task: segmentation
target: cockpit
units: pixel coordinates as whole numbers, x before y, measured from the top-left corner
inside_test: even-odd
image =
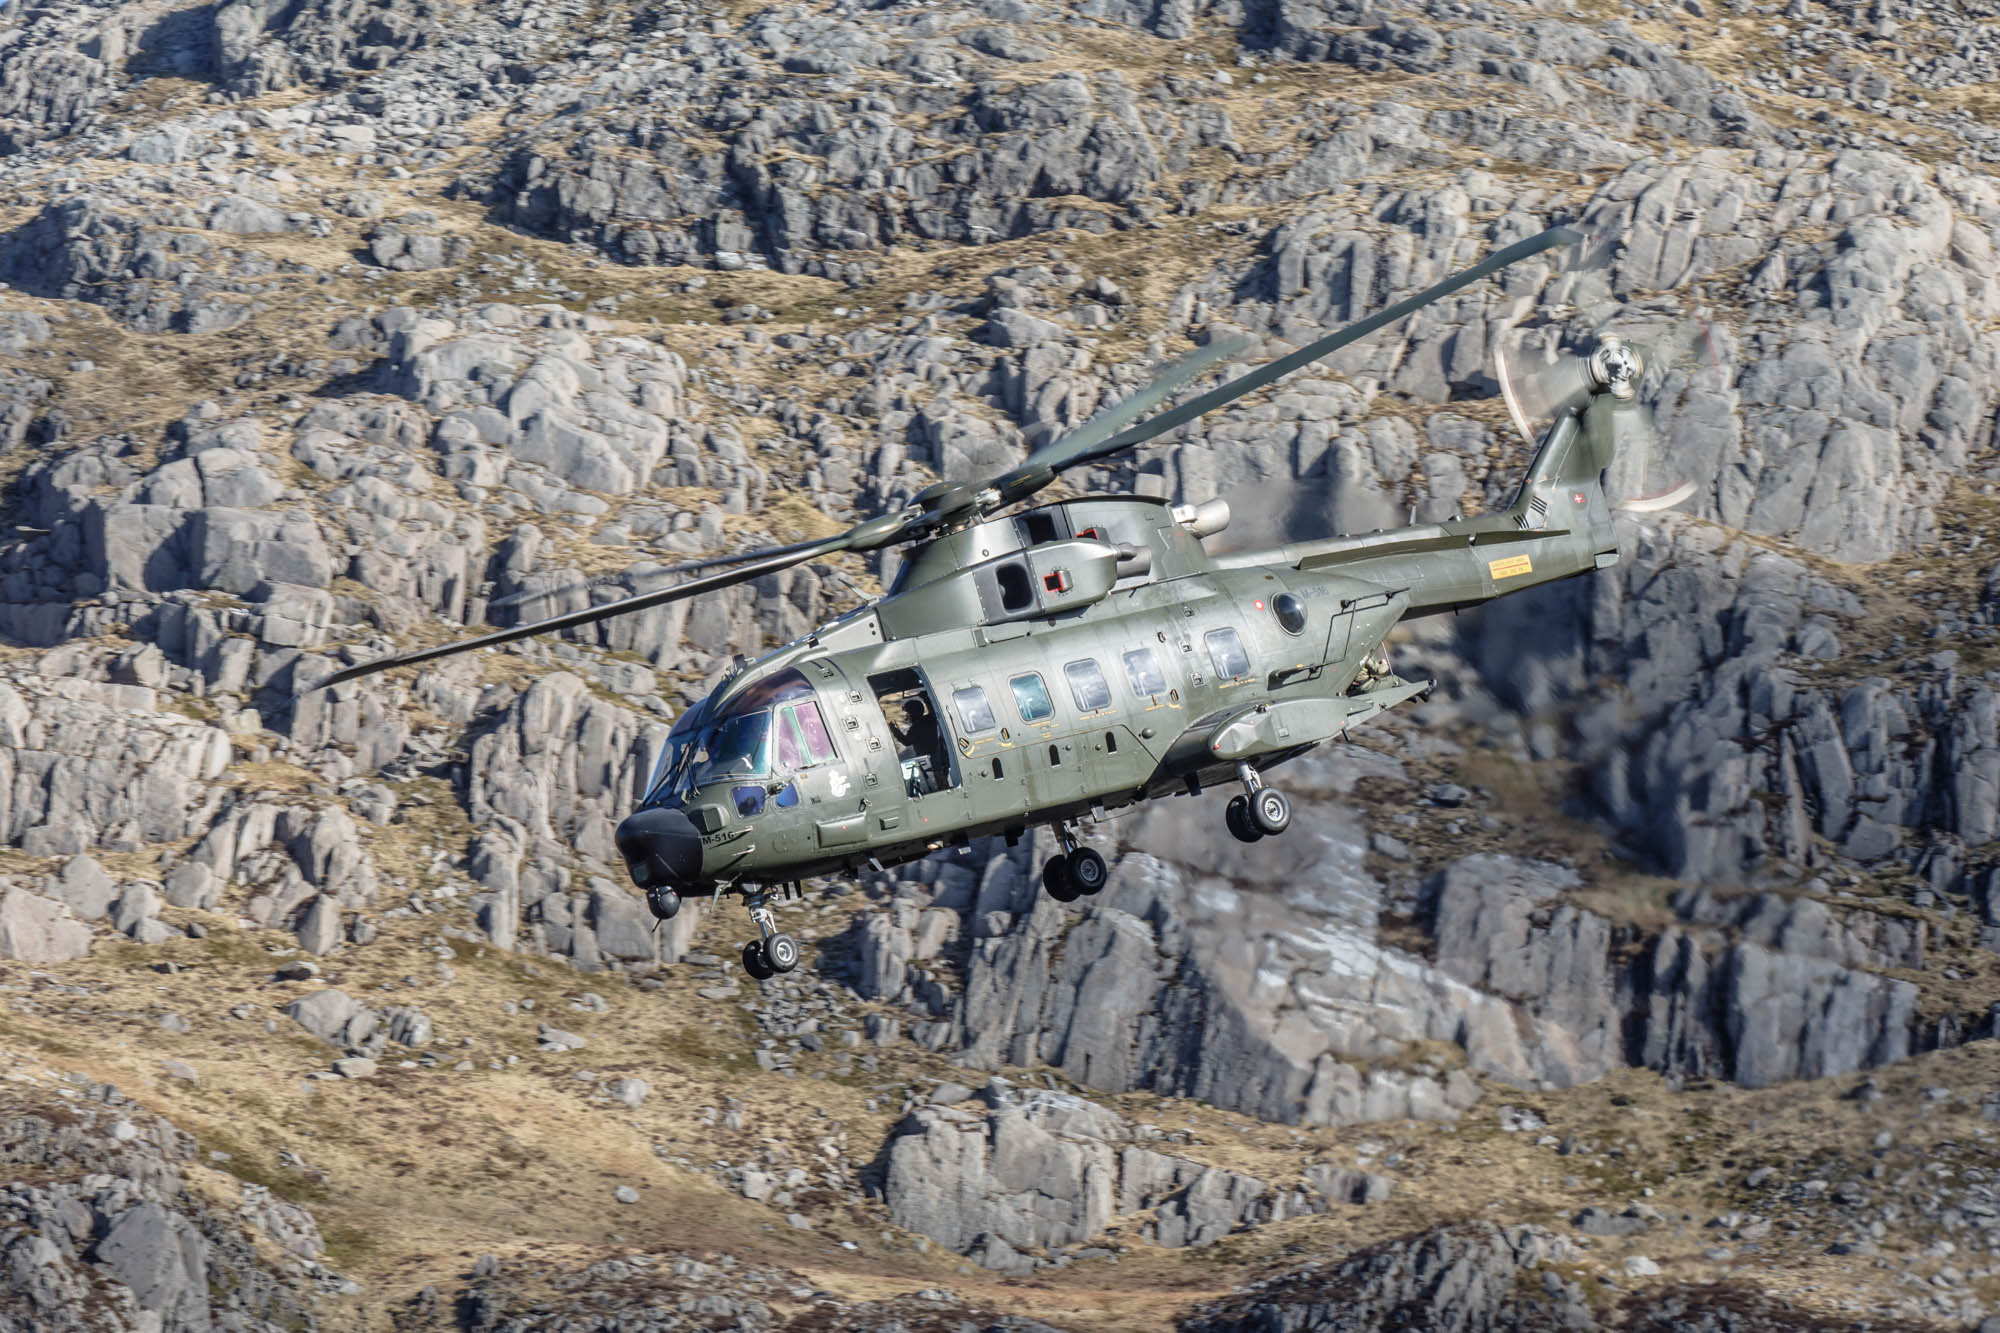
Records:
[[[805,771],[838,759],[832,738],[809,681],[797,669],[787,669],[755,683],[714,709],[706,700],[680,717],[670,732],[646,805],[684,804],[696,790],[728,784],[730,804],[741,818],[760,814],[769,802],[786,809],[799,803],[798,779]]]

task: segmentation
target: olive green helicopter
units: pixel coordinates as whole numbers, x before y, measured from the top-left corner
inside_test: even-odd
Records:
[[[1225,501],[1182,506],[1136,494],[1088,495],[1015,509],[1068,471],[1118,454],[1262,387],[1515,262],[1585,238],[1561,226],[1511,245],[1429,289],[1168,410],[1147,415],[1236,347],[1213,343],[1172,366],[1153,383],[987,481],[933,484],[900,508],[827,538],[696,562],[669,572],[715,571],[687,582],[456,643],[346,666],[321,686],[685,600],[839,553],[909,547],[886,594],[737,669],[675,721],[640,806],[616,828],[616,845],[655,918],[674,917],[685,894],[742,894],[758,937],[743,947],[744,968],[760,980],[798,966],[798,943],[778,930],[772,901],[812,877],[891,867],[978,838],[1050,826],[1062,848],[1043,868],[1045,889],[1063,903],[1100,892],[1109,877],[1105,857],[1079,840],[1077,824],[1137,802],[1234,783],[1225,823],[1245,843],[1284,833],[1291,802],[1264,774],[1435,685],[1392,674],[1382,644],[1396,624],[1615,564],[1613,508],[1602,482],[1647,359],[1642,345],[1600,333],[1594,351],[1552,363],[1537,377],[1499,376],[1511,413],[1537,452],[1511,506],[1492,514],[1216,556],[1202,545],[1230,520]],[[1662,509],[1693,491],[1686,486],[1623,506]],[[1529,410],[1554,417],[1537,444],[1527,426]]]

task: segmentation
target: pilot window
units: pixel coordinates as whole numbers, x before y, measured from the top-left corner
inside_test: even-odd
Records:
[[[777,709],[776,713],[778,761],[780,770],[802,769],[830,761],[836,757],[832,741],[816,703],[807,701]]]
[[[975,734],[992,729],[996,724],[996,719],[982,687],[975,685],[956,689],[951,696],[965,733]]]
[[[1142,648],[1123,654],[1122,660],[1132,689],[1135,695],[1141,698],[1149,698],[1165,694],[1167,689],[1165,678],[1153,650]]]
[[[1066,664],[1064,670],[1071,687],[1074,700],[1080,712],[1089,713],[1108,707],[1111,702],[1110,690],[1099,666],[1094,659],[1084,659]]]
[[[1239,633],[1232,627],[1206,632],[1204,639],[1216,676],[1225,679],[1238,679],[1250,675],[1250,663]]]
[[[1010,683],[1021,719],[1025,723],[1033,723],[1050,717],[1053,713],[1052,701],[1042,677],[1037,673],[1028,673],[1011,678]]]

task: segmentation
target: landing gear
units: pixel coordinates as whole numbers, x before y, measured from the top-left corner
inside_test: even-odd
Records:
[[[1108,866],[1101,854],[1089,847],[1080,847],[1068,854],[1069,874],[1072,882],[1080,893],[1089,896],[1100,892],[1108,880]]]
[[[1249,809],[1249,797],[1238,794],[1227,803],[1225,821],[1230,833],[1241,842],[1254,843],[1261,840],[1266,834],[1251,820]]]
[[[1282,833],[1289,827],[1291,812],[1290,800],[1279,790],[1264,786],[1256,770],[1246,762],[1238,765],[1238,774],[1244,785],[1244,793],[1232,798],[1226,807],[1225,821],[1232,835],[1245,843],[1253,843],[1264,837]]]
[[[651,913],[659,922],[673,919],[681,908],[681,895],[673,889],[664,887],[654,887],[646,891],[646,902]]]
[[[1108,881],[1109,869],[1104,857],[1093,849],[1079,844],[1067,826],[1058,826],[1056,831],[1066,850],[1049,860],[1043,868],[1043,883],[1051,897],[1062,903],[1074,902],[1079,896],[1091,896],[1100,892]]]
[[[1273,788],[1261,788],[1249,802],[1249,813],[1251,821],[1262,834],[1269,836],[1282,833],[1288,828],[1291,816],[1290,802],[1283,792]]]
[[[791,937],[777,931],[775,917],[769,905],[770,895],[767,889],[760,888],[745,891],[746,904],[753,923],[759,931],[760,938],[745,945],[742,952],[744,970],[755,980],[761,981],[795,970],[800,960],[799,946]]]

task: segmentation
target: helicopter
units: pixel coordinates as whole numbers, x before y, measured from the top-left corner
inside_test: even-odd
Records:
[[[615,844],[655,918],[673,918],[686,895],[741,895],[758,936],[742,947],[744,969],[760,981],[799,966],[799,945],[778,929],[772,902],[810,878],[889,868],[979,838],[1050,827],[1061,849],[1043,867],[1045,891],[1065,904],[1104,889],[1109,866],[1076,827],[1138,802],[1235,784],[1224,822],[1246,843],[1285,833],[1292,803],[1266,773],[1436,686],[1391,672],[1383,640],[1401,620],[1455,610],[1615,564],[1619,553],[1605,481],[1648,350],[1610,333],[1539,377],[1500,373],[1510,412],[1537,449],[1513,502],[1501,512],[1217,556],[1202,545],[1230,522],[1226,501],[1184,504],[1138,494],[1090,494],[1019,508],[1069,470],[1119,454],[1272,382],[1509,265],[1585,237],[1558,226],[1508,246],[1432,287],[1163,412],[1154,409],[1236,348],[1212,343],[1012,468],[978,483],[942,481],[836,536],[679,565],[694,580],[468,640],[346,666],[318,687],[692,598],[833,554],[907,548],[888,592],[733,671],[675,721],[639,806],[616,827]],[[1623,507],[1665,508],[1692,489],[1682,488]],[[1526,425],[1529,411],[1554,417],[1537,443]]]

